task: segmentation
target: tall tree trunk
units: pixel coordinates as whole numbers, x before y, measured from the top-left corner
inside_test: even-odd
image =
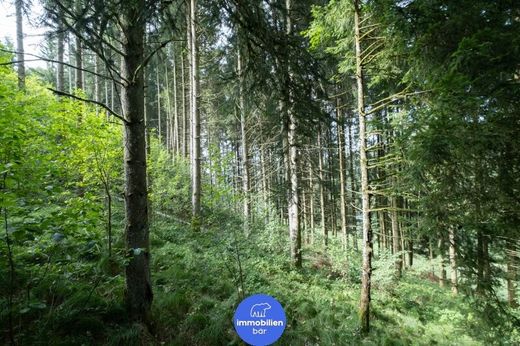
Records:
[[[410,238],[408,241],[408,266],[411,267],[412,267],[414,262],[413,257],[414,259],[414,252],[413,247],[414,241],[413,241],[411,232],[409,232],[409,236]]]
[[[249,152],[247,134],[247,122],[245,92],[245,78],[243,66],[244,64],[244,57],[241,51],[242,48],[239,43],[237,55],[237,70],[239,78],[239,102],[241,143],[242,171],[242,182],[243,204],[244,230],[247,235],[249,232],[249,226],[251,202],[250,201],[250,169]]]
[[[287,137],[288,137],[289,153],[290,187],[288,211],[289,223],[289,232],[291,245],[291,258],[294,266],[298,268],[302,266],[301,238],[298,191],[299,189],[299,178],[298,174],[299,158],[298,145],[296,136],[298,127],[294,106],[294,97],[292,89],[292,78],[291,60],[288,54],[286,64],[287,62],[286,90],[288,98],[286,106],[288,111],[288,119],[289,123]],[[287,14],[286,17],[286,30],[287,38],[291,36],[293,31],[292,18],[292,0],[285,0]]]
[[[517,297],[516,293],[517,287],[516,279],[517,281],[517,251],[512,243],[508,243],[506,251],[507,261],[507,281],[508,301],[509,305],[513,308],[518,307]],[[511,240],[508,241],[511,242]]]
[[[79,35],[75,35],[75,54],[76,66],[75,73],[76,85],[76,89],[84,89],[83,76],[83,55],[81,38]],[[81,17],[81,2],[78,0],[76,0],[75,7],[76,14]],[[78,32],[82,29],[78,21],[76,29]]]
[[[444,287],[447,279],[447,275],[445,267],[444,248],[444,240],[442,236],[442,234],[438,242],[439,255],[440,259],[440,270],[439,285],[440,287]]]
[[[432,278],[435,274],[434,262],[434,258],[432,242],[431,236],[428,241],[429,257],[430,268],[432,269],[430,271]]]
[[[381,238],[381,247],[386,250],[387,246],[386,227],[384,211],[382,210],[381,210],[377,212],[379,229],[379,234],[378,238]],[[379,198],[380,203],[380,207],[383,205],[382,198]],[[379,254],[381,253],[381,249],[379,249]]]
[[[354,141],[352,132],[354,124],[354,115],[353,113],[350,119],[348,131],[349,160],[349,173],[351,181],[351,191],[350,200],[352,204],[351,210],[352,212],[350,219],[352,222],[351,229],[352,241],[355,251],[358,251],[357,228],[357,209],[356,211],[357,199],[356,192],[357,190],[354,166],[354,150],[353,145]]]
[[[192,225],[195,231],[200,229],[201,215],[201,155],[200,132],[200,117],[198,101],[199,82],[198,53],[198,47],[196,27],[197,15],[197,0],[190,0],[190,41],[191,47],[190,51],[191,55],[191,100],[190,105],[191,109],[192,129],[192,156],[191,160],[192,164]]]
[[[64,92],[65,91],[64,84],[65,79],[64,70],[64,48],[65,42],[64,38],[65,34],[64,32],[64,28],[61,16],[62,16],[62,11],[60,11],[60,18],[58,18],[57,41],[57,58],[58,62],[57,67],[57,90]]]
[[[488,240],[486,236],[483,231],[479,230],[477,233],[477,294],[484,295],[490,288],[490,266],[489,259]]]
[[[145,132],[146,148],[146,152],[147,158],[149,157],[151,152],[150,133],[150,125],[148,107],[148,95],[147,91],[148,79],[147,69],[146,66],[143,70],[143,79],[145,87],[144,88],[144,120]],[[147,186],[150,187],[150,182],[149,175],[147,175]],[[106,90],[106,80],[105,82],[105,92]]]
[[[165,89],[166,97],[166,148],[169,153],[172,153],[173,149],[172,142],[172,127],[173,129],[172,120],[172,115],[171,96],[170,83],[169,64],[170,64],[168,52],[166,52],[165,63],[165,73],[166,91]]]
[[[20,90],[25,89],[25,80],[26,76],[24,58],[24,46],[23,39],[24,41],[23,26],[23,0],[15,0],[16,14],[16,26],[17,48],[17,62],[18,86]]]
[[[104,100],[105,104],[109,105],[109,100],[110,100],[109,96],[109,92],[108,79],[105,79],[104,82],[104,90],[105,96]],[[106,119],[108,121],[110,114],[107,109],[105,113]]]
[[[307,203],[307,195],[305,183],[304,185],[302,177],[300,177],[300,181],[302,182],[300,191],[300,195],[299,200],[300,200],[301,220],[301,225],[302,241],[306,243],[307,244],[309,243],[307,235],[308,225],[307,220],[308,222]]]
[[[182,136],[181,134],[182,140],[182,157],[188,157],[189,153],[188,147],[189,139],[188,118],[187,114],[188,114],[187,104],[186,100],[188,92],[186,91],[185,74],[186,74],[185,69],[185,58],[184,54],[181,54],[181,73],[182,95]]]
[[[449,254],[451,274],[451,287],[453,294],[458,294],[458,284],[457,271],[456,250],[455,235],[455,231],[453,226],[449,226]]]
[[[363,237],[362,260],[362,278],[359,316],[360,316],[361,329],[363,333],[368,333],[370,329],[370,323],[369,319],[371,294],[372,252],[372,232],[370,222],[369,187],[368,176],[368,164],[366,142],[366,119],[364,99],[364,80],[363,72],[361,43],[360,22],[360,4],[359,0],[354,0],[354,20],[355,42],[356,68],[357,100],[357,109],[359,121],[359,144],[361,180],[362,210],[362,214],[363,226],[362,231]]]
[[[328,245],[328,229],[326,224],[325,203],[324,179],[323,168],[322,146],[321,139],[321,126],[318,130],[317,138],[318,152],[318,164],[320,184],[320,215],[322,232],[324,239],[324,244],[326,248]]]
[[[158,123],[157,121],[159,143],[162,143],[162,130],[161,117],[162,119],[161,110],[161,99],[160,92],[161,94],[159,71],[160,67],[160,63],[159,60],[157,65],[156,72],[156,77],[157,97],[157,115]]]
[[[334,156],[333,149],[335,145],[332,133],[330,129],[327,132],[327,158],[327,162],[328,166],[327,173],[329,184],[328,194],[329,204],[330,225],[333,237],[337,237],[337,230],[336,207],[336,200],[335,196],[336,186],[334,171]]]
[[[283,113],[282,126],[282,131],[283,135],[282,142],[283,169],[284,167],[282,179],[283,183],[283,188],[287,191],[286,196],[285,203],[281,212],[283,219],[285,225],[288,220],[288,206],[290,203],[290,174],[289,153],[288,134],[289,128],[289,124],[287,112],[287,103],[285,99],[280,101],[280,109]]]
[[[71,41],[70,34],[67,33],[67,49],[68,63],[72,65],[73,59],[73,53]],[[73,89],[73,78],[72,73],[73,75],[72,67],[69,66],[67,70],[68,84],[68,90],[69,94],[71,94]],[[114,109],[113,105],[113,101],[110,108]],[[111,83],[114,84],[114,82]]]
[[[188,82],[187,85],[187,100],[186,104],[187,122],[188,123],[186,133],[185,132],[188,147],[187,154],[190,159],[190,164],[192,159],[193,140],[192,131],[192,97],[192,52],[191,54],[192,47],[191,38],[192,40],[191,27],[191,5],[190,1],[186,1],[186,38],[187,46],[186,53],[187,75]]]
[[[344,118],[340,109],[340,100],[338,96],[336,99],[337,127],[338,125],[338,140],[339,172],[340,198],[340,202],[341,232],[344,238],[345,248],[346,250],[349,246],[348,242],[347,219],[347,210],[346,206],[347,202],[346,197],[346,188],[345,165],[345,141]]]
[[[314,242],[314,231],[315,225],[314,212],[315,214],[314,207],[314,180],[313,173],[312,158],[309,158],[309,173],[308,171],[309,177],[309,195],[310,193],[309,202],[309,211],[310,217],[309,224],[311,236],[310,243],[313,244]],[[318,149],[318,152],[320,152],[320,149]]]
[[[179,155],[180,151],[179,127],[178,101],[177,75],[177,67],[176,56],[177,50],[174,44],[173,53],[173,62],[172,66],[173,74],[173,108],[174,106],[173,113],[173,149],[174,155]]]
[[[391,219],[392,237],[393,253],[396,257],[395,264],[395,274],[397,278],[401,278],[402,270],[403,263],[401,254],[399,254],[401,250],[400,229],[399,225],[397,209],[398,205],[397,202],[397,198],[394,194],[390,197],[391,201]]]
[[[126,245],[130,260],[126,268],[126,301],[129,314],[132,319],[141,321],[148,324],[150,320],[150,310],[153,297],[151,283],[149,263],[150,259],[148,213],[147,178],[144,117],[144,86],[142,65],[144,58],[144,45],[145,23],[141,16],[145,9],[145,0],[136,0],[133,6],[123,6],[122,21],[122,46],[124,54],[122,66],[122,74],[126,81],[121,93],[123,114],[126,120],[124,130],[125,203],[126,227],[125,225]]]
[[[95,72],[94,81],[94,100],[97,102],[101,102],[101,98],[100,91],[101,91],[100,84],[100,79],[98,75],[100,71],[99,70],[99,56],[95,53],[94,52],[95,57],[94,58],[94,68]],[[99,106],[96,105],[96,115],[99,115]]]
[[[269,205],[268,186],[267,178],[266,155],[266,151],[265,144],[260,144],[260,166],[261,174],[262,196],[264,210],[264,213],[266,213],[266,222],[270,221],[269,212]]]

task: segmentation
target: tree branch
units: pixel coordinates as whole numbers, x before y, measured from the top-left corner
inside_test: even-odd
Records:
[[[69,97],[77,100],[89,103],[95,104],[105,109],[106,110],[115,117],[122,121],[126,124],[129,124],[129,121],[127,120],[122,116],[114,111],[109,107],[103,103],[90,99],[83,98],[69,93],[64,92],[51,88],[46,88],[49,90],[56,94],[56,95]]]
[[[369,111],[366,112],[367,115],[370,114],[374,113],[382,109],[397,100],[405,98],[409,96],[412,96],[430,92],[432,90],[417,91],[408,93],[406,92],[407,88],[406,88],[400,92],[387,97],[382,99],[371,105],[368,105]]]
[[[89,73],[96,76],[110,80],[111,80],[120,85],[124,85],[114,78],[109,76],[98,73],[87,69],[81,68],[65,62],[61,62],[57,60],[47,58],[37,55],[23,52],[24,55],[36,58],[37,59],[24,59],[23,62],[28,61],[43,61],[47,62],[60,64],[74,69]],[[0,63],[0,66],[16,64],[23,61],[9,61],[11,62]],[[1,51],[14,54],[18,54],[18,52],[0,48],[0,52]]]
[[[160,50],[163,48],[169,43],[175,40],[171,39],[167,39],[169,40],[164,41],[149,54],[137,68],[134,73],[132,80],[136,80],[135,79],[140,70],[144,69],[144,68],[148,63],[153,56]]]

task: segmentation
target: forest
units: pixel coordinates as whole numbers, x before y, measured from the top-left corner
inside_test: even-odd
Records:
[[[3,0],[15,20],[16,36],[0,38],[0,343],[8,345],[246,345],[234,327],[234,313],[242,300],[254,294],[271,295],[285,310],[284,332],[275,345],[520,345],[519,269],[520,259],[520,1],[505,0]],[[39,53],[26,49],[32,26],[46,31]]]

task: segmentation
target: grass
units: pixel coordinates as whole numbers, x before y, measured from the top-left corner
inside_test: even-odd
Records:
[[[220,228],[193,235],[179,229],[168,234],[169,241],[165,242],[156,250],[154,258],[155,302],[154,311],[159,329],[158,340],[166,344],[221,345],[241,344],[233,329],[232,316],[243,295],[258,293],[270,294],[280,301],[287,315],[287,329],[277,345],[480,345],[489,344],[502,345],[519,343],[518,330],[494,305],[479,302],[473,298],[453,297],[449,289],[420,278],[431,267],[426,258],[417,255],[413,268],[406,270],[401,281],[388,280],[393,266],[391,256],[380,256],[375,260],[374,287],[372,295],[372,331],[366,338],[359,334],[357,311],[359,299],[359,253],[349,252],[351,269],[347,269],[340,242],[333,239],[328,252],[328,260],[323,261],[323,249],[316,250],[317,246],[307,246],[304,267],[301,271],[291,270],[284,247],[285,227],[268,227],[245,239],[238,230],[223,232]],[[244,274],[244,293],[241,290],[236,252],[237,246],[240,251],[241,264]],[[486,314],[491,309],[498,318],[490,320]],[[237,235],[236,244],[229,240],[230,233]]]
[[[253,229],[249,238],[245,238],[240,228],[241,223],[231,217],[222,217],[226,222],[217,222],[198,233],[191,232],[187,226],[156,218],[151,229],[152,259],[152,276],[154,287],[153,336],[141,326],[128,321],[122,303],[124,295],[124,277],[122,272],[117,273],[100,258],[99,265],[88,265],[80,262],[61,267],[53,267],[32,291],[31,300],[15,312],[17,340],[20,344],[88,345],[95,344],[120,345],[244,345],[233,330],[232,315],[243,297],[257,293],[270,294],[280,301],[286,312],[288,326],[276,345],[520,345],[520,330],[509,315],[520,317],[519,310],[502,311],[497,304],[461,295],[454,297],[448,288],[441,288],[435,283],[422,279],[430,268],[429,260],[418,255],[399,281],[392,280],[393,256],[375,251],[370,334],[362,337],[358,329],[358,308],[360,285],[360,254],[353,251],[343,252],[340,240],[332,238],[326,251],[320,244],[322,240],[316,235],[314,245],[304,245],[304,267],[300,270],[292,270],[288,258],[286,228],[275,223]],[[6,326],[6,301],[2,300],[0,322]],[[240,276],[239,263],[244,275]],[[94,286],[88,282],[100,282]]]

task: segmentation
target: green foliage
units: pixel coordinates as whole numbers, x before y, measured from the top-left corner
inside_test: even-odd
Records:
[[[122,308],[108,301],[122,301],[122,278],[120,270],[110,270],[106,265],[105,210],[104,206],[105,182],[120,186],[122,152],[120,144],[122,136],[120,127],[95,114],[94,110],[81,103],[56,98],[36,79],[28,78],[26,92],[17,92],[16,75],[10,68],[0,67],[0,126],[1,208],[3,223],[8,228],[2,231],[0,247],[1,257],[0,273],[2,314],[0,324],[13,330],[19,343],[31,344],[46,340],[51,344],[92,343],[105,336],[107,319],[114,323]],[[110,266],[114,269],[122,259],[113,257]],[[5,61],[9,57],[1,56],[0,60]],[[117,187],[108,187],[116,193]],[[9,242],[11,257],[7,247]],[[12,260],[13,268],[8,264]]]

